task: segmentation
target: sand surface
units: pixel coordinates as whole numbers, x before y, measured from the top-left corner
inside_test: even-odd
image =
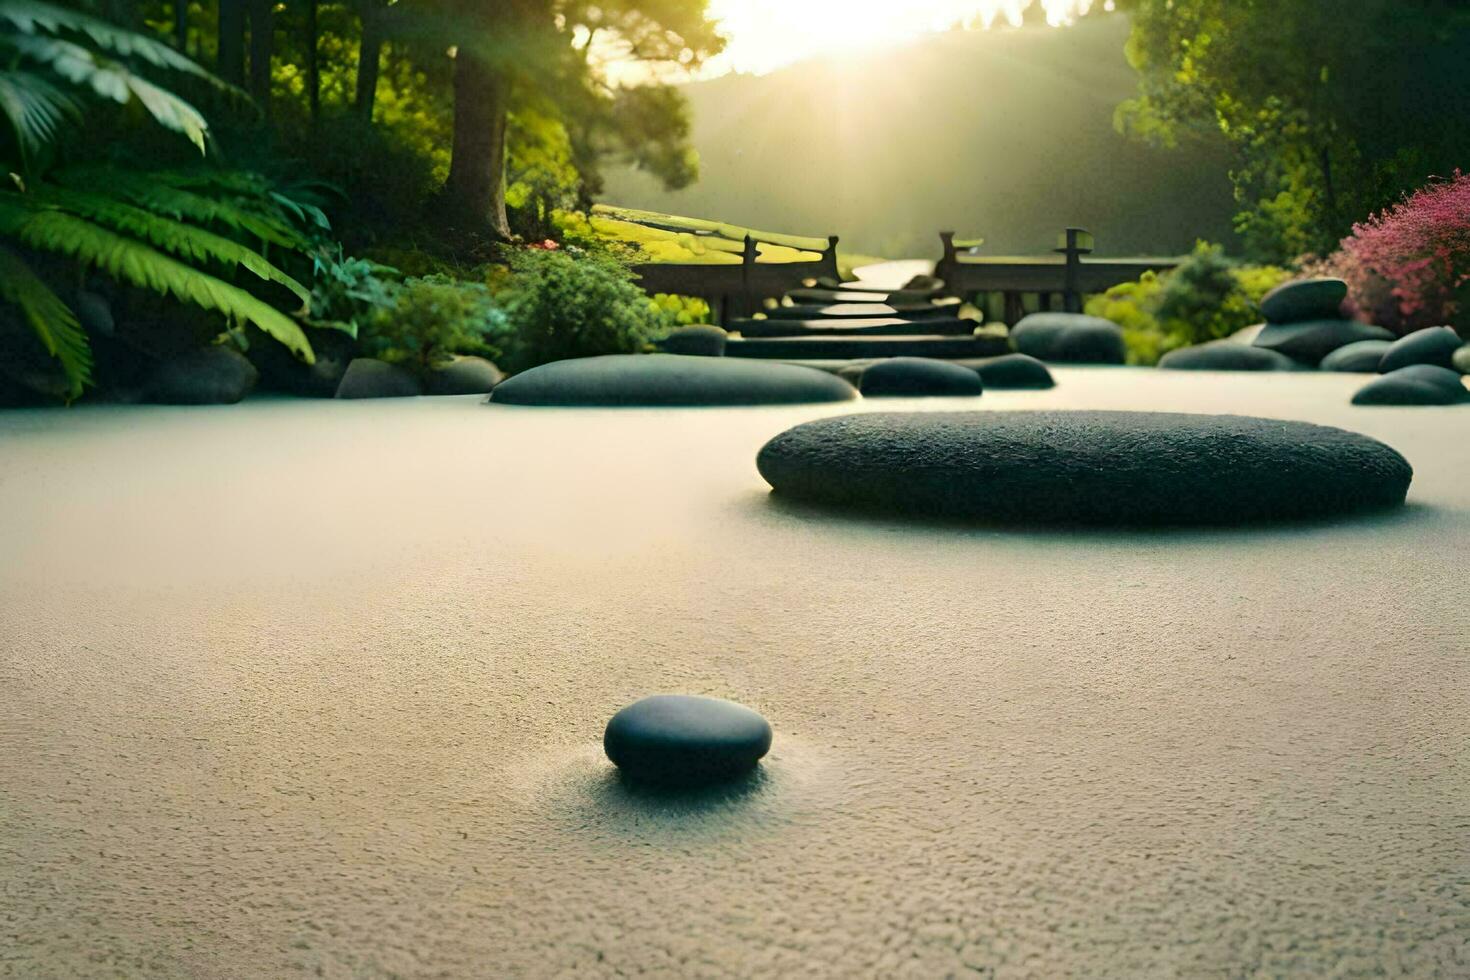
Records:
[[[0,414],[0,976],[732,976],[1468,976],[1470,961],[1470,408],[1353,409],[1358,377],[1069,369],[1053,392],[988,393],[975,408],[1077,407],[1239,412],[1341,425],[1388,441],[1417,469],[1409,507],[1388,516],[1253,531],[1019,532],[846,519],[776,504],[753,466],[763,441],[799,420],[910,403],[750,409],[589,411],[487,407],[473,397],[374,402],[259,401],[227,408],[102,407]],[[726,792],[675,799],[628,790],[601,755],[601,727],[618,707],[660,690],[721,695],[762,710],[777,733],[761,775]]]

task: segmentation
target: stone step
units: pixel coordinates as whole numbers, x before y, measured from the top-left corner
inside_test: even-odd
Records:
[[[953,318],[959,309],[958,305],[933,306],[899,309],[883,304],[868,304],[847,303],[832,305],[805,304],[775,307],[762,311],[768,319],[801,320],[826,320],[892,318],[906,319]]]
[[[993,337],[919,335],[912,336],[812,336],[744,339],[732,338],[727,342],[726,357],[737,357],[786,360],[852,360],[894,357],[924,357],[944,359],[983,358],[1009,353],[1009,343],[1005,338]]]
[[[905,290],[874,290],[800,288],[787,291],[786,298],[796,305],[869,304],[885,304],[898,309],[921,309],[931,307],[937,294],[931,291]]]
[[[925,335],[969,336],[980,324],[973,319],[940,318],[911,320],[899,318],[883,318],[840,320],[813,320],[745,319],[727,320],[726,329],[747,338],[822,336],[902,336]]]

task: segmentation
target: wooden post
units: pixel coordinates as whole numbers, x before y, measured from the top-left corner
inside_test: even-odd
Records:
[[[746,235],[744,239],[744,247],[742,255],[742,294],[739,301],[738,315],[744,317],[752,316],[757,310],[758,298],[753,296],[753,271],[757,261],[759,252],[757,244],[751,236]]]
[[[944,281],[948,287],[952,277],[949,270],[957,264],[957,254],[954,242],[956,232],[950,231],[941,231],[940,236],[943,248],[942,258],[936,266],[935,273],[936,278]]]
[[[1008,326],[1013,327],[1024,317],[1023,295],[1019,291],[1006,290],[1004,294],[1004,301],[1005,321]]]
[[[828,247],[823,256],[824,270],[830,278],[836,281],[841,281],[837,252],[839,237],[831,234],[828,238]]]
[[[1065,256],[1066,260],[1064,284],[1064,306],[1067,312],[1078,313],[1082,312],[1082,298],[1080,285],[1081,257],[1092,252],[1092,236],[1084,229],[1069,226],[1064,233],[1064,245],[1054,250]]]

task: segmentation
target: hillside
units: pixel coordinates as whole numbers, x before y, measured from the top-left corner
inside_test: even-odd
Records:
[[[1123,15],[1089,17],[1072,28],[952,32],[848,61],[812,61],[760,77],[732,75],[687,86],[704,173],[697,185],[669,193],[643,174],[625,170],[611,173],[605,200],[622,205],[810,235],[841,234],[845,249],[897,257],[935,255],[941,228],[984,237],[992,255],[1049,249],[1062,226],[1078,223],[1096,233],[1100,253],[1182,253],[1199,237],[1229,241],[1233,205],[1221,146],[1165,151],[1143,146],[1116,133],[1113,109],[1135,92],[1135,76],[1122,55],[1128,27]]]

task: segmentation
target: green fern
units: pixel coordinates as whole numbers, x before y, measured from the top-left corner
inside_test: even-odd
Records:
[[[223,314],[238,323],[251,323],[287,347],[307,364],[315,362],[311,346],[300,326],[289,317],[245,291],[172,258],[149,245],[124,236],[75,215],[47,207],[38,207],[20,199],[20,195],[5,195],[0,200],[0,232],[37,251],[63,255],[84,265],[97,268],[118,280]]]
[[[28,165],[54,142],[64,124],[80,119],[80,108],[77,102],[46,79],[27,71],[0,71],[0,110],[10,122],[23,157],[23,164]]]
[[[69,398],[77,398],[91,381],[92,358],[86,335],[74,313],[29,266],[20,256],[8,249],[0,246],[0,298],[18,307],[49,354],[56,357],[69,384]]]

